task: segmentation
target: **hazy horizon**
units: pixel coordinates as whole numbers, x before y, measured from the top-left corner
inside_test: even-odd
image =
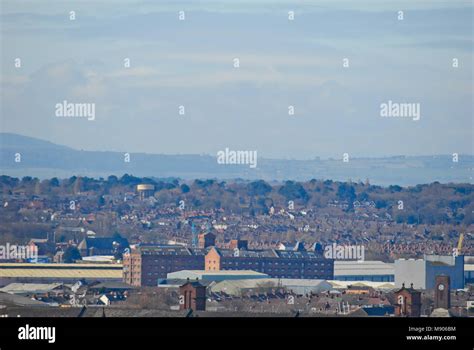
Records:
[[[126,152],[123,150],[109,150],[105,151],[98,149],[79,149],[72,146],[53,142],[49,140],[39,138],[31,136],[14,133],[4,132],[0,132],[0,135],[11,135],[33,139],[50,143],[56,146],[66,147],[75,151],[98,152],[108,152],[121,153]],[[411,158],[410,157],[416,158],[419,157],[421,158],[426,157],[447,157],[452,158],[452,154],[419,154],[415,155],[395,154],[389,154],[391,155],[371,156],[362,156],[352,157],[352,159],[379,159],[403,157]],[[193,156],[207,156],[215,158],[216,154],[204,153],[160,153],[138,152],[131,152],[136,154],[159,155],[180,156],[184,156],[188,155]],[[315,154],[313,157],[303,158],[270,158],[262,157],[263,159],[274,160],[285,160],[308,161],[319,159],[322,160],[339,160],[343,157],[321,157]],[[459,154],[460,157],[465,156],[474,157],[474,154],[469,154]],[[0,141],[0,148],[2,147],[2,143]]]
[[[223,1],[179,2],[119,1],[113,5],[103,1],[76,3],[57,1],[42,3],[6,0],[1,3],[1,131],[33,137],[81,150],[160,154],[213,154],[226,148],[237,150],[257,150],[259,157],[273,159],[341,158],[344,152],[356,157],[426,156],[446,154],[474,154],[472,89],[473,85],[473,4],[468,1],[382,1],[320,1],[316,3],[283,1]],[[381,104],[389,102],[420,104],[420,120],[408,118],[383,118],[380,114]],[[55,105],[62,102],[95,104],[95,118],[56,118]],[[240,68],[234,68],[234,58],[239,58]],[[294,20],[289,20],[287,11],[294,11]],[[15,67],[15,58],[21,58],[21,67]],[[179,106],[185,106],[185,115],[179,115]],[[179,11],[184,11],[185,20],[179,21]],[[454,58],[459,61],[456,69],[451,65]],[[294,106],[294,115],[289,115],[289,106]],[[69,20],[72,9],[76,20]],[[401,9],[404,20],[397,20]],[[128,57],[131,67],[123,66]],[[345,57],[350,66],[343,67]]]

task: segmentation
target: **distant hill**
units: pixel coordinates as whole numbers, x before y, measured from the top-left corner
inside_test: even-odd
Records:
[[[472,183],[472,170],[474,166],[474,156],[460,155],[459,163],[453,163],[450,155],[407,157],[402,156],[382,158],[353,158],[347,164],[339,160],[298,160],[258,159],[258,166],[255,170],[246,165],[218,165],[216,157],[208,155],[168,155],[137,153],[132,153],[130,163],[124,162],[124,153],[118,152],[82,151],[34,138],[8,133],[0,133],[0,164],[1,174],[19,177],[32,176],[41,178],[60,177],[69,177],[73,175],[96,177],[106,177],[113,174],[119,176],[126,173],[141,177],[145,176],[161,178],[168,177],[177,177],[185,179],[206,178],[233,179],[263,179],[269,181],[322,179],[364,181],[368,178],[372,184],[387,185],[393,184],[404,185],[413,185],[438,181],[444,183]],[[21,162],[15,162],[15,153],[21,154]]]
[[[47,151],[50,150],[74,150],[68,147],[55,144],[51,142],[31,137],[10,133],[0,133],[0,145],[2,149],[15,148],[20,148],[25,150],[38,149]]]

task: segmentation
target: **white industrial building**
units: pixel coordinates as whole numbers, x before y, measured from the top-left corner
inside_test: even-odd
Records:
[[[436,276],[441,275],[445,275],[450,277],[450,285],[451,289],[463,289],[465,284],[464,279],[464,256],[455,256],[425,255],[423,259],[399,259],[395,261],[395,286],[400,289],[403,284],[408,285],[412,284],[415,289],[430,289],[434,288],[435,280]]]
[[[250,270],[226,270],[216,271],[194,270],[182,270],[180,271],[172,272],[167,274],[167,279],[180,280],[201,280],[216,281],[233,280],[252,279],[256,279],[269,278],[269,275],[262,273]]]
[[[393,263],[387,263],[380,261],[340,261],[336,260],[334,263],[334,279],[342,281],[360,281],[383,282],[393,282],[395,271]]]

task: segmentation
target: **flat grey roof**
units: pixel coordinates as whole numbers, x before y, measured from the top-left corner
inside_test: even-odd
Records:
[[[381,261],[337,261],[337,259],[334,263],[334,276],[349,276],[372,275],[394,275],[394,263],[385,263]]]

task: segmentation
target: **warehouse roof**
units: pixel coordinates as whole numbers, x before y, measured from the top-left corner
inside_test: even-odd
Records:
[[[0,292],[4,292],[12,294],[35,293],[46,293],[54,290],[64,285],[61,283],[51,283],[47,284],[37,283],[11,283],[3,288],[0,288]]]
[[[372,275],[394,275],[394,263],[385,263],[381,261],[337,261],[337,259],[334,263],[334,276],[349,276]]]
[[[23,264],[13,263],[11,264],[5,263],[0,265],[0,278],[74,278],[78,279],[85,278],[118,278],[118,279],[122,278],[122,265],[116,264],[29,264],[27,263]]]
[[[361,281],[348,281],[330,280],[332,281],[328,281],[333,287],[334,288],[343,289],[347,289],[349,285],[350,286],[357,287],[370,287],[376,289],[395,289],[395,284],[391,282],[383,282]]]
[[[109,281],[105,282],[102,282],[89,286],[89,289],[94,290],[104,289],[113,290],[127,290],[134,289],[137,287],[122,282],[120,281]]]
[[[37,307],[35,306],[44,307],[48,307],[50,306],[46,303],[40,301],[34,300],[30,298],[18,295],[6,293],[4,292],[0,292],[0,304],[7,305],[15,305],[24,307],[27,306],[32,306]]]
[[[261,278],[265,278],[269,276],[266,274],[250,270],[226,270],[216,271],[194,270],[183,270],[181,271],[172,272],[167,274],[167,279],[184,279],[188,278],[191,280],[199,279],[218,280],[228,279]]]
[[[327,282],[326,280],[320,279],[280,279],[281,286],[282,285],[287,287],[296,286],[308,287],[323,286],[328,287],[328,289],[332,289],[332,285]]]
[[[5,269],[16,269],[20,268],[41,269],[113,269],[122,270],[122,264],[104,264],[82,263],[64,263],[60,264],[52,263],[0,263],[0,270]]]
[[[216,293],[223,292],[229,295],[238,295],[244,290],[263,288],[278,288],[278,280],[270,278],[261,278],[257,279],[247,279],[227,280],[221,281],[212,286],[211,287],[211,291]]]
[[[242,292],[246,291],[247,292],[252,291],[256,292],[260,289],[273,289],[284,288],[289,291],[291,290],[297,293],[305,294],[311,292],[318,292],[332,290],[332,285],[324,280],[293,279],[262,278],[260,279],[249,279],[227,280],[218,282],[210,288],[212,292],[224,292],[231,295],[238,295]]]

